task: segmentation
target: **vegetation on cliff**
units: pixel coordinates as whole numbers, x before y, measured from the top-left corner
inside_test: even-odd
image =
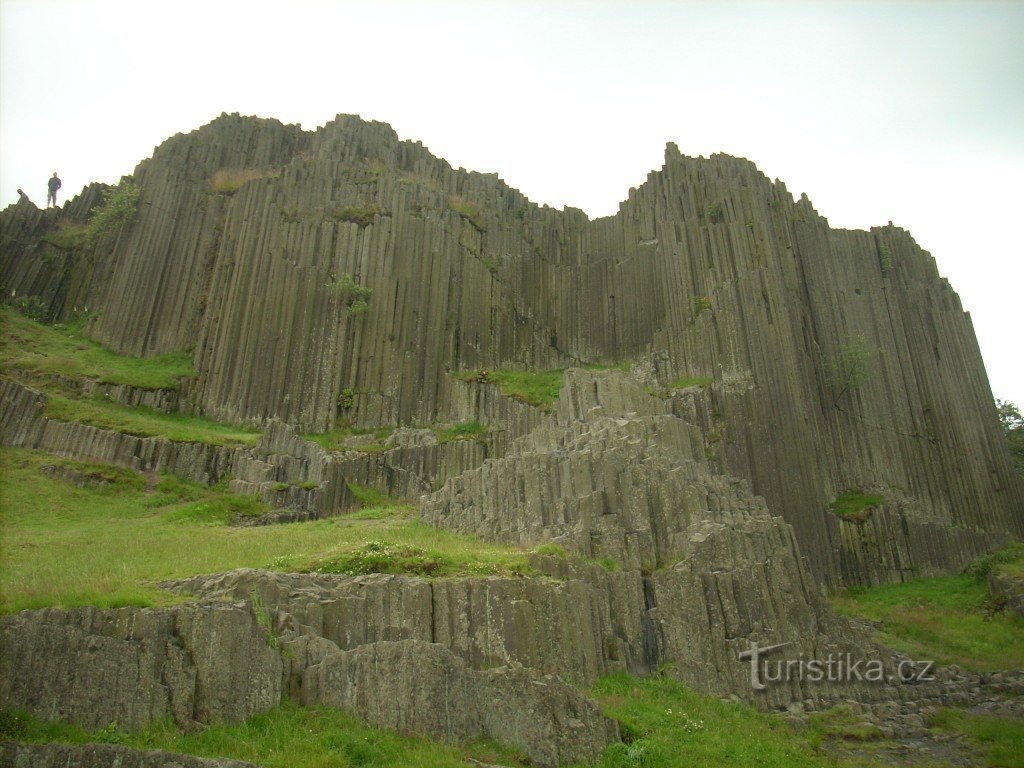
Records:
[[[181,379],[196,376],[191,355],[183,352],[144,358],[118,355],[83,335],[83,320],[50,326],[33,320],[7,307],[0,307],[0,321],[4,327],[0,338],[0,354],[4,358],[5,370],[33,377],[56,377],[90,379],[99,383],[120,384],[148,389],[177,389]]]
[[[527,555],[522,551],[439,530],[415,519],[409,506],[391,505],[365,509],[352,515],[281,526],[236,527],[231,523],[269,511],[253,497],[231,493],[224,483],[210,488],[167,475],[151,478],[124,468],[60,459],[38,451],[4,448],[0,450],[0,495],[3,499],[0,586],[3,612],[50,606],[148,606],[174,602],[173,597],[155,587],[158,581],[246,567],[337,573],[410,573],[418,575],[514,575],[528,572]]]
[[[985,579],[991,567],[1024,570],[1024,547],[1015,546],[996,556],[983,559],[965,574],[915,580],[904,583],[867,588],[851,588],[836,598],[836,606],[844,613],[878,622],[878,640],[917,659],[929,659],[941,664],[956,664],[972,671],[981,672],[1024,668],[1024,618],[1002,607],[989,593]]]

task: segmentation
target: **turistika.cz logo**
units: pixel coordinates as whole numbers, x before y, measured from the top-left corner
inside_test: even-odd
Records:
[[[933,681],[934,677],[931,672],[935,662],[902,660],[895,665],[895,671],[887,672],[881,659],[855,659],[853,654],[830,654],[824,659],[806,658],[802,652],[795,659],[767,659],[766,655],[779,649],[792,645],[792,642],[764,646],[752,641],[750,649],[739,653],[738,660],[749,662],[751,687],[755,690],[765,690],[768,684],[796,681],[814,683],[826,682],[913,683]]]

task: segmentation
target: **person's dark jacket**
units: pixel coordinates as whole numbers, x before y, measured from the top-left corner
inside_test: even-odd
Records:
[[[59,178],[51,176],[48,181],[48,188],[51,192],[55,192],[62,186],[62,182]]]

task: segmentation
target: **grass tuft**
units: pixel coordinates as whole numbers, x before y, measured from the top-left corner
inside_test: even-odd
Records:
[[[887,502],[887,498],[881,494],[868,494],[856,489],[850,489],[839,494],[830,504],[830,509],[836,516],[846,520],[851,520],[857,522],[863,522],[870,517],[872,509]]]
[[[559,397],[564,381],[564,370],[560,369],[536,372],[511,370],[495,370],[480,369],[469,371],[463,371],[451,374],[459,380],[496,384],[503,394],[511,398],[545,410],[550,410]]]
[[[236,193],[246,182],[266,177],[275,177],[277,173],[269,170],[253,169],[222,169],[215,172],[210,180],[210,188],[213,193],[230,195]]]
[[[670,388],[675,389],[684,389],[694,387],[698,387],[706,389],[711,387],[714,381],[713,377],[707,376],[699,376],[695,377],[686,377],[677,379],[671,383]]]

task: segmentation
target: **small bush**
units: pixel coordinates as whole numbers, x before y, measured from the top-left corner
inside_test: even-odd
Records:
[[[712,302],[710,296],[695,296],[693,299],[694,318],[699,317],[702,312],[712,310]]]
[[[338,396],[338,407],[342,410],[349,410],[355,405],[355,390],[352,388],[344,388]]]
[[[886,275],[893,270],[894,264],[892,252],[888,245],[882,244],[879,250],[879,263],[883,275]]]
[[[980,558],[967,567],[965,572],[980,581],[986,580],[991,571],[1002,566],[1010,566],[1014,570],[1020,570],[1020,566],[1024,563],[1024,544],[1015,543],[1000,551]]]
[[[870,362],[876,350],[870,347],[864,333],[853,333],[841,344],[835,357],[826,363],[825,371],[828,384],[837,392],[833,405],[837,404],[843,395],[860,387],[867,381],[870,375]]]
[[[724,220],[724,209],[722,203],[718,202],[709,206],[706,213],[707,217],[711,222],[718,223]]]
[[[361,206],[348,206],[335,209],[330,216],[337,221],[341,221],[350,223],[354,223],[363,228],[368,226],[373,223],[374,219],[382,214],[381,208],[375,204],[370,204]]]
[[[347,314],[352,317],[364,314],[368,309],[368,299],[372,296],[373,290],[357,283],[349,274],[345,273],[337,280],[330,283],[326,286],[330,292],[338,297],[347,310]]]
[[[38,323],[45,323],[48,317],[49,311],[49,306],[45,300],[39,296],[22,296],[9,299],[7,303],[16,311],[25,317]]]
[[[411,545],[399,545],[381,541],[369,541],[354,550],[323,558],[314,564],[309,570],[319,573],[354,575],[378,573],[424,576],[439,575],[454,570],[455,564],[451,557],[435,552],[430,552]]]
[[[93,247],[102,240],[115,235],[125,226],[134,222],[136,216],[140,190],[137,186],[129,182],[122,182],[119,186],[107,191],[104,195],[103,203],[93,210],[85,230],[85,241],[87,246]]]

